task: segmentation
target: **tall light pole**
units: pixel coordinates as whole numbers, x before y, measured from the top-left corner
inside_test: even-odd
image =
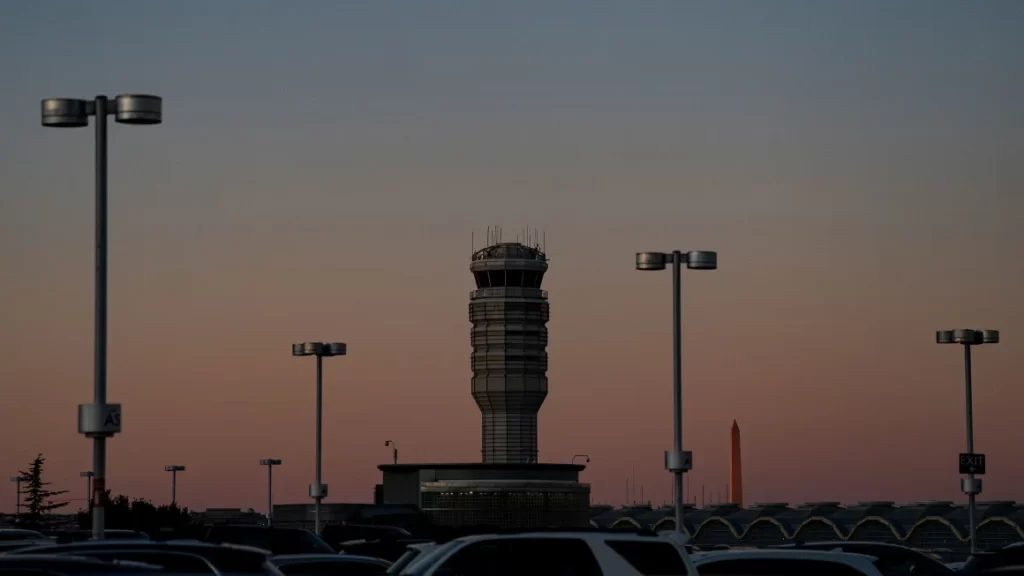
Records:
[[[272,523],[273,514],[272,483],[272,472],[273,466],[282,465],[282,460],[278,459],[260,459],[260,465],[267,467],[268,473],[268,502],[267,523],[269,527]]]
[[[984,454],[974,454],[973,425],[973,408],[971,346],[999,343],[999,331],[993,330],[956,329],[936,332],[936,341],[940,344],[958,344],[964,347],[965,380],[965,397],[967,453],[960,455],[960,473],[967,473],[967,478],[961,478],[961,489],[968,497],[968,505],[970,549],[972,556],[977,552],[976,541],[976,519],[975,515],[976,497],[982,490],[982,480],[975,477],[976,472],[979,476],[985,472]]]
[[[178,472],[182,472],[186,471],[186,467],[183,465],[169,465],[164,467],[166,472],[171,472],[172,478],[172,494],[171,505],[174,506],[176,505],[176,475]]]
[[[717,270],[717,253],[709,251],[696,251],[682,252],[677,250],[670,253],[654,252],[641,252],[636,254],[636,269],[643,271],[664,270],[670,262],[673,267],[673,346],[674,358],[673,362],[674,382],[673,388],[674,450],[665,452],[665,466],[674,476],[675,529],[678,533],[683,534],[683,474],[692,469],[692,452],[682,450],[681,344],[681,271],[684,264],[687,268],[697,270]]]
[[[87,509],[91,510],[91,485],[94,474],[92,471],[84,471],[80,473],[80,477],[84,477],[86,480],[86,491]]]
[[[390,446],[392,448],[393,456],[393,464],[397,464],[398,457],[398,453],[397,446],[394,441],[390,440],[386,440],[385,445],[386,447]]]
[[[124,124],[151,125],[162,123],[162,99],[158,96],[123,94],[117,96],[112,104],[103,94],[92,100],[74,99],[46,99],[41,101],[41,120],[44,127],[74,128],[87,126],[89,116],[95,117],[95,273],[94,398],[92,404],[78,405],[78,424],[80,433],[93,440],[93,470],[95,477],[92,487],[92,538],[103,539],[105,524],[104,508],[105,490],[106,439],[121,431],[121,404],[106,404],[107,355],[107,116],[113,116],[116,122]]]
[[[21,476],[10,476],[10,482],[16,483],[16,514],[15,519],[16,521],[20,520],[20,509],[22,497],[21,498],[20,486],[21,482],[29,480],[25,477]]]
[[[347,345],[339,342],[330,343],[314,342],[292,344],[292,356],[316,356],[316,430],[315,453],[315,483],[309,486],[309,496],[315,500],[314,517],[315,534],[320,534],[320,508],[321,502],[327,495],[328,486],[322,483],[322,453],[321,449],[322,439],[322,357],[343,356],[347,354]]]

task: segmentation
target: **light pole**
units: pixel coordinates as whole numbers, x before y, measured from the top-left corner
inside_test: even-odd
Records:
[[[574,455],[571,460],[571,463],[574,463],[575,459],[578,458],[584,458],[586,463],[590,463],[590,458],[588,455],[582,454],[578,454],[580,455]]]
[[[332,343],[312,342],[292,344],[292,356],[316,356],[316,430],[315,453],[315,483],[309,486],[309,496],[315,500],[314,517],[315,534],[320,534],[320,508],[321,502],[327,495],[328,486],[321,482],[322,456],[321,448],[322,440],[322,357],[343,356],[347,354],[347,345],[339,342]]]
[[[684,263],[688,269],[701,270],[717,270],[717,253],[710,251],[698,251],[682,252],[677,250],[670,253],[654,252],[641,252],[636,254],[636,269],[643,271],[663,270],[670,262],[673,267],[673,330],[674,374],[673,397],[674,431],[674,451],[665,451],[665,466],[674,476],[675,529],[678,533],[683,534],[683,474],[692,469],[692,452],[682,450],[681,332],[681,271]]]
[[[80,433],[93,440],[93,470],[95,477],[92,486],[92,539],[103,539],[105,524],[104,508],[105,490],[106,439],[121,431],[121,404],[106,404],[107,357],[107,119],[111,115],[117,123],[147,125],[162,123],[162,99],[156,96],[123,94],[117,96],[112,104],[105,95],[96,96],[94,100],[72,99],[46,99],[41,101],[41,122],[44,127],[74,128],[87,126],[89,116],[95,116],[95,273],[94,398],[92,404],[78,405],[78,424]]]
[[[171,472],[172,478],[172,492],[171,507],[176,506],[176,475],[178,472],[182,472],[186,471],[186,467],[183,465],[169,465],[164,467],[166,472]]]
[[[91,510],[91,485],[94,474],[92,471],[84,471],[80,473],[80,477],[84,477],[86,480],[86,497],[88,509]]]
[[[397,446],[394,441],[386,440],[385,445],[387,448],[388,446],[392,447],[393,457],[393,464],[397,464],[398,457],[398,453]]]
[[[971,346],[999,343],[999,331],[992,330],[956,329],[936,332],[936,341],[940,344],[958,344],[964,347],[967,454],[960,454],[960,473],[966,473],[968,477],[961,479],[961,489],[968,497],[968,505],[970,549],[972,556],[977,552],[976,541],[976,520],[975,515],[976,495],[982,492],[982,479],[974,477],[976,472],[980,475],[984,473],[984,454],[974,454]]]
[[[21,497],[20,486],[21,482],[29,480],[23,476],[10,476],[10,481],[16,484],[16,514],[15,519],[16,521],[20,520],[20,507],[22,498]]]
[[[260,465],[267,467],[268,473],[268,501],[267,524],[269,527],[272,523],[273,507],[272,490],[272,472],[273,466],[281,465],[283,460],[277,459],[260,459]]]

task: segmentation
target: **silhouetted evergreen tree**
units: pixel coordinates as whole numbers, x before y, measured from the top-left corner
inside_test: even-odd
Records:
[[[19,474],[24,478],[21,493],[24,497],[24,503],[27,510],[21,517],[22,523],[29,526],[39,526],[43,520],[43,516],[62,507],[67,506],[68,502],[52,502],[53,497],[66,493],[68,491],[51,491],[46,488],[50,483],[44,482],[42,478],[45,459],[40,452],[31,464],[28,471],[20,471]]]

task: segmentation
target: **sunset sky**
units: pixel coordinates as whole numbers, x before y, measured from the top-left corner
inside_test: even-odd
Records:
[[[139,92],[162,95],[166,123],[157,127],[110,126],[110,400],[124,405],[123,432],[108,444],[108,487],[161,504],[171,500],[167,463],[189,467],[178,479],[178,502],[190,507],[265,507],[265,458],[284,459],[275,473],[276,502],[305,502],[313,478],[315,361],[290,357],[291,342],[344,340],[351,356],[325,360],[324,478],[334,502],[369,501],[394,439],[403,462],[480,460],[480,414],[470,395],[468,296],[471,235],[502,224],[507,240],[525,225],[546,231],[551,302],[549,396],[540,413],[540,460],[559,463],[587,453],[594,502],[622,504],[631,475],[656,504],[671,498],[662,452],[671,446],[671,275],[633,270],[636,250],[718,250],[720,270],[683,275],[684,445],[695,453],[691,489],[725,490],[730,425],[742,428],[747,501],[962,500],[956,458],[965,448],[962,350],[934,344],[935,329],[999,328],[1004,342],[974,352],[976,446],[989,457],[983,499],[1024,499],[1024,381],[1024,1],[598,1],[436,2],[231,0],[176,2],[7,0],[0,6],[0,477],[4,481],[43,452],[52,486],[82,499],[92,445],[76,432],[76,405],[92,400],[93,307],[93,132],[41,128],[39,99]],[[14,489],[0,487],[0,510],[12,511]]]

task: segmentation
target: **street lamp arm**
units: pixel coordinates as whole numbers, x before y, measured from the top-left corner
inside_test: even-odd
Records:
[[[678,254],[680,266],[685,265],[686,268],[697,270],[717,270],[717,252],[711,251],[674,251],[669,253],[661,252],[636,252],[636,270],[651,271],[662,270],[674,264],[674,258]]]

